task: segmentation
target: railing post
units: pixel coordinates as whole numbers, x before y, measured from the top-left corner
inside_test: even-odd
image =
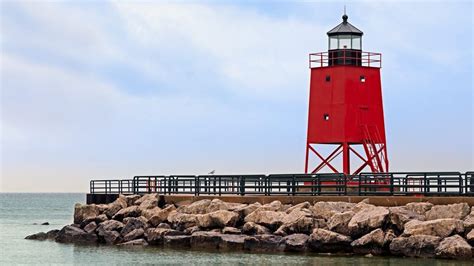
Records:
[[[393,173],[390,173],[389,178],[390,176],[390,193],[393,197],[394,191],[394,184]]]
[[[240,175],[242,176],[239,176],[240,180],[240,192],[241,196],[245,195],[245,181],[244,176]]]

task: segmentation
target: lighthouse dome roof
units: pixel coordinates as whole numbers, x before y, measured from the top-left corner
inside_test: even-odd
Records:
[[[327,33],[328,36],[341,35],[357,35],[362,36],[363,32],[348,22],[348,17],[345,13],[342,17],[344,21],[329,31]]]

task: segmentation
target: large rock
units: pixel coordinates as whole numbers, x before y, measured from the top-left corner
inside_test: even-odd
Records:
[[[40,240],[40,241],[48,239],[47,234],[44,232],[38,232],[40,233],[36,233],[31,235],[26,236],[25,239],[32,240]]]
[[[145,232],[143,228],[137,228],[139,229],[135,229],[125,235],[124,234],[123,241],[126,242],[137,239],[143,237]]]
[[[175,230],[171,229],[159,228],[149,228],[146,232],[146,238],[149,244],[152,245],[159,245],[163,244],[165,235],[166,236],[173,236],[182,235],[185,233]]]
[[[240,217],[244,218],[245,217],[256,210],[262,206],[259,202],[258,202],[251,204],[247,205],[243,205],[234,209],[233,210],[233,211],[238,213]]]
[[[195,232],[191,235],[191,239],[190,241],[191,245],[193,248],[206,249],[216,249],[220,246],[219,245],[222,240],[221,235],[222,237],[222,234],[217,232],[211,232],[197,231],[199,232]]]
[[[282,237],[280,236],[271,235],[267,234],[268,235],[256,235],[252,237],[249,237],[245,238],[244,245],[244,249],[249,251],[258,252],[273,252],[284,251],[285,248],[284,241],[282,241]]]
[[[347,236],[327,230],[317,228],[319,229],[314,229],[308,241],[309,245],[313,251],[320,252],[345,252],[350,250],[350,244],[353,240],[348,236]]]
[[[141,229],[145,230],[147,225],[146,224],[142,219],[134,217],[129,217],[131,218],[127,218],[125,225],[121,231],[120,233],[124,236],[136,229]]]
[[[130,241],[118,244],[118,246],[132,247],[133,246],[148,246],[148,243],[143,239],[135,239]]]
[[[189,205],[179,207],[177,210],[179,212],[187,214],[203,214],[207,213],[207,209],[211,203],[211,200],[207,199],[202,200],[198,201],[192,203]]]
[[[355,253],[362,254],[366,254],[371,253],[369,254],[377,255],[382,254],[385,241],[385,233],[379,228],[367,234],[358,239],[354,240],[351,244]]]
[[[99,209],[95,204],[85,205],[78,203],[76,203],[74,207],[74,223],[77,224],[81,224],[85,219],[93,220],[100,214]]]
[[[97,234],[99,237],[101,242],[110,245],[114,245],[119,243],[122,242],[123,239],[119,232],[115,231],[101,231]]]
[[[242,233],[242,230],[234,227],[225,227],[222,229],[222,233],[225,234],[231,234],[238,235]]]
[[[440,242],[440,238],[436,236],[426,235],[413,235],[409,237],[398,237],[392,240],[390,244],[390,252],[394,255],[402,255],[410,257],[435,257],[435,251],[438,246]]]
[[[466,203],[456,203],[458,204],[440,205],[436,205],[431,208],[426,214],[426,220],[434,220],[438,219],[449,218],[463,220],[470,212],[470,208],[468,204]]]
[[[242,232],[248,235],[254,235],[258,234],[261,235],[266,234],[270,234],[270,230],[267,228],[261,225],[251,222],[246,222],[242,228]]]
[[[127,207],[127,200],[124,196],[120,195],[115,201],[109,204],[108,205],[107,209],[104,212],[105,215],[110,218],[114,216],[118,211]]]
[[[93,221],[91,222],[84,227],[84,231],[88,232],[86,233],[91,233],[95,231],[97,227],[97,226],[96,222]]]
[[[466,230],[466,231],[474,229],[474,207],[471,207],[471,211],[470,214],[465,217],[464,222],[464,226]]]
[[[350,221],[355,214],[353,211],[345,211],[347,212],[338,213],[334,214],[328,221],[327,226],[329,230],[345,235],[350,235],[350,229],[349,231],[348,225]]]
[[[247,236],[243,235],[237,235],[223,234],[225,235],[221,235],[221,241],[219,242],[219,246],[218,246],[220,250],[236,251],[240,251],[244,249],[244,243]]]
[[[168,216],[168,221],[173,224],[176,228],[186,228],[196,226],[198,223],[198,217],[201,215],[183,213],[175,211],[172,211]]]
[[[266,210],[262,210],[260,209],[266,206],[263,206],[245,217],[244,221],[247,222],[251,222],[266,226],[270,228],[275,229],[282,225],[283,221],[287,214],[285,212],[277,211]]]
[[[139,217],[141,214],[139,207],[134,205],[135,206],[132,206],[122,209],[116,213],[113,217],[114,220],[122,221],[124,218],[129,217]]]
[[[430,210],[433,206],[433,204],[428,202],[413,202],[409,203],[404,206],[405,208],[418,214],[421,215],[425,216],[426,212]]]
[[[231,211],[223,210],[219,210],[213,212],[198,216],[198,223],[197,225],[202,228],[223,228],[227,226],[235,226],[238,220],[239,216],[237,213]]]
[[[382,227],[386,221],[388,217],[389,211],[386,207],[368,207],[362,209],[353,216],[348,224],[348,228],[351,232],[350,236],[356,236],[365,234],[375,229]]]
[[[262,211],[282,211],[284,206],[283,205],[280,201],[276,200],[274,201],[270,202],[272,203],[265,204],[257,209],[257,210]]]
[[[63,243],[71,243],[86,244],[90,244],[97,243],[98,239],[96,234],[92,233],[88,233],[86,232],[82,229],[75,226],[69,225],[67,225],[61,229],[56,237],[56,242]]]
[[[462,259],[468,259],[472,257],[472,248],[462,237],[458,235],[453,235],[455,236],[448,237],[442,240],[439,245],[436,249],[436,256],[441,258]]]
[[[296,210],[308,209],[308,210],[312,207],[310,203],[306,201],[307,202],[300,203],[296,205],[292,206],[285,210],[286,213],[288,214]]]
[[[474,229],[471,229],[469,233],[466,236],[467,241],[472,245],[474,245]]]
[[[140,202],[140,203],[138,206],[139,210],[142,212],[143,212],[149,209],[154,209],[152,208],[158,207],[158,198],[156,194],[147,194],[151,196],[145,196],[136,201],[135,203]]]
[[[229,210],[231,204],[225,202],[219,199],[213,199],[209,204],[206,209],[206,213],[215,212],[215,211],[224,210]]]
[[[335,214],[347,211],[350,211],[355,205],[354,203],[340,202],[327,202],[322,201],[315,203],[311,210],[312,211],[315,218],[325,219],[326,221]]]
[[[49,240],[55,240],[55,239],[59,233],[61,231],[57,229],[52,229],[54,230],[51,230],[46,233],[48,241]]]
[[[183,248],[190,247],[190,244],[191,236],[187,235],[168,235],[164,236],[164,246],[168,247],[177,248]]]
[[[405,223],[409,221],[414,220],[424,221],[425,217],[424,216],[419,214],[404,207],[393,207],[389,208],[389,210],[390,214],[389,215],[389,220],[391,224],[395,226],[398,230],[403,231]]]
[[[96,224],[99,224],[108,220],[108,218],[106,214],[100,214],[102,215],[98,215],[95,220]]]
[[[304,251],[307,249],[307,245],[309,237],[308,235],[304,234],[293,234],[283,238],[283,240],[285,244],[285,251],[297,251],[299,252]]]
[[[303,233],[308,234],[312,233],[313,225],[313,221],[312,212],[307,209],[300,208],[296,208],[284,217],[282,221],[283,223],[278,229],[277,231],[283,231],[287,234]]]
[[[121,222],[114,220],[108,220],[100,224],[96,230],[98,231],[96,232],[107,231],[121,231],[124,226],[125,225]]]
[[[141,198],[141,196],[136,194],[132,195],[129,195],[125,196],[125,198],[127,202],[127,206],[129,206],[134,205],[137,200]]]
[[[427,235],[438,236],[444,238],[453,234],[460,233],[464,232],[463,221],[454,219],[448,218],[446,219],[441,219],[425,221],[423,222],[415,220],[409,222],[405,224],[405,229],[403,233],[404,236],[415,235]]]
[[[150,218],[148,218],[150,223],[154,226],[156,226],[161,223],[168,221],[168,217],[170,213],[176,210],[176,208],[174,205],[170,205],[165,208],[155,211]]]
[[[134,202],[134,205],[138,205],[139,206],[144,202],[153,202],[158,199],[158,194],[154,193],[150,193],[152,194],[146,194],[141,197]]]

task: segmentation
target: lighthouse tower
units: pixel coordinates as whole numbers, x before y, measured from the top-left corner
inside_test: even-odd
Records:
[[[348,22],[348,16],[344,14],[341,23],[328,32],[328,51],[309,54],[310,81],[309,112],[306,151],[305,173],[316,173],[328,168],[333,172],[354,175],[366,170],[373,173],[388,172],[389,164],[387,154],[380,71],[381,67],[381,54],[362,51],[362,40],[363,32]],[[321,150],[328,150],[322,146],[331,145],[332,152],[323,155]],[[334,164],[339,160],[339,165]]]

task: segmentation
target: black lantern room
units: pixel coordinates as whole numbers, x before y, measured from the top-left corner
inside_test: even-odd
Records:
[[[342,16],[343,22],[338,25],[332,29],[327,33],[329,39],[328,44],[329,61],[329,65],[352,65],[361,66],[362,38],[363,32],[348,22],[348,16],[345,14]]]

